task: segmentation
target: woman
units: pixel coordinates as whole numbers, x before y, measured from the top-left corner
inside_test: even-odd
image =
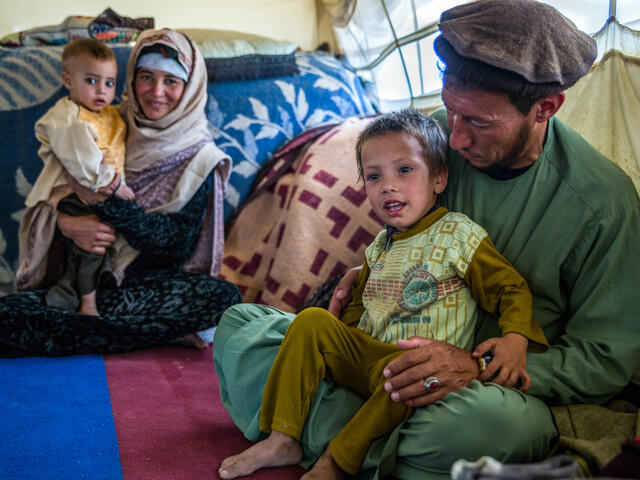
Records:
[[[127,124],[126,179],[136,196],[135,203],[118,199],[113,194],[119,184],[117,179],[101,193],[93,193],[69,179],[69,184],[53,192],[48,202],[42,202],[25,212],[20,229],[20,263],[18,278],[19,293],[0,299],[0,355],[58,355],[95,352],[106,353],[154,346],[184,339],[197,343],[195,333],[215,325],[220,313],[241,299],[235,285],[213,277],[219,270],[223,246],[222,198],[224,185],[230,170],[230,160],[214,144],[208,131],[205,113],[207,76],[203,58],[194,43],[183,34],[169,30],[153,30],[141,34],[129,58],[122,114]],[[62,256],[56,249],[56,224],[61,233],[86,251],[103,255],[111,246],[111,274],[102,274],[96,300],[101,317],[88,317],[45,307],[43,286],[61,273],[55,271],[55,262]],[[95,208],[96,216],[74,217],[55,212],[57,201],[72,190]],[[116,242],[116,232],[122,235]]]

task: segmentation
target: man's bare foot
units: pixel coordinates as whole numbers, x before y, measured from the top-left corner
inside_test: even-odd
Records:
[[[96,292],[94,291],[88,294],[80,296],[80,307],[77,312],[77,313],[82,315],[99,316],[96,303]]]
[[[342,480],[346,473],[340,468],[331,455],[329,446],[316,462],[311,470],[306,473],[300,480]]]
[[[267,467],[272,467],[292,465],[299,463],[302,459],[302,449],[297,440],[283,433],[273,430],[269,437],[255,444],[239,454],[225,459],[222,463],[218,471],[219,474],[222,479],[232,479],[238,477],[249,475],[259,469]]]
[[[197,333],[181,337],[177,339],[172,342],[183,346],[193,347],[195,348],[204,349],[208,348],[208,343],[203,340]]]

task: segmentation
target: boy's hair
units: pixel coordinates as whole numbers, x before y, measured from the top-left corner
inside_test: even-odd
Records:
[[[404,133],[416,139],[422,147],[424,157],[424,161],[428,168],[431,177],[439,174],[448,169],[446,155],[448,142],[447,137],[442,128],[436,120],[413,109],[406,109],[399,111],[386,113],[376,118],[363,129],[359,135],[357,143],[355,147],[359,179],[364,181],[364,170],[362,158],[362,151],[365,143],[372,138],[383,136],[393,133]]]
[[[62,71],[69,73],[69,66],[72,59],[82,56],[87,56],[95,60],[100,61],[116,60],[114,53],[108,46],[93,38],[80,38],[72,41],[65,46],[62,53]]]

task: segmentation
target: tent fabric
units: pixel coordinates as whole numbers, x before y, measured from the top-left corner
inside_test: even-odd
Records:
[[[567,91],[567,98],[558,115],[582,135],[596,148],[620,167],[631,177],[637,189],[640,193],[640,138],[637,131],[640,120],[640,58],[629,57],[618,51],[612,50],[607,53],[599,64],[577,84]]]
[[[628,26],[622,25],[614,17],[610,17],[600,31],[592,36],[596,42],[598,51],[598,55],[596,59],[596,63],[600,61],[608,50],[617,50],[624,53],[629,56],[636,57],[640,57],[640,32]]]
[[[341,27],[346,26],[349,22],[354,11],[356,3],[356,0],[321,0],[322,4],[331,18],[333,25]]]
[[[632,179],[636,188],[640,193],[640,138],[637,131],[640,123],[640,32],[621,25],[616,20],[611,20],[595,37],[599,49],[607,49],[585,77],[567,91],[567,98],[558,115],[602,153],[623,169]]]

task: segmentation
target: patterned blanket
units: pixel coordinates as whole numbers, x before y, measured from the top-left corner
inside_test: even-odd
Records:
[[[290,312],[296,311],[310,294],[324,282],[363,262],[365,249],[382,227],[382,223],[372,212],[362,184],[358,183],[355,155],[355,145],[358,133],[369,120],[358,118],[350,118],[300,146],[297,156],[284,174],[274,183],[254,197],[241,211],[227,237],[221,275],[240,287],[245,302],[265,303]]]

